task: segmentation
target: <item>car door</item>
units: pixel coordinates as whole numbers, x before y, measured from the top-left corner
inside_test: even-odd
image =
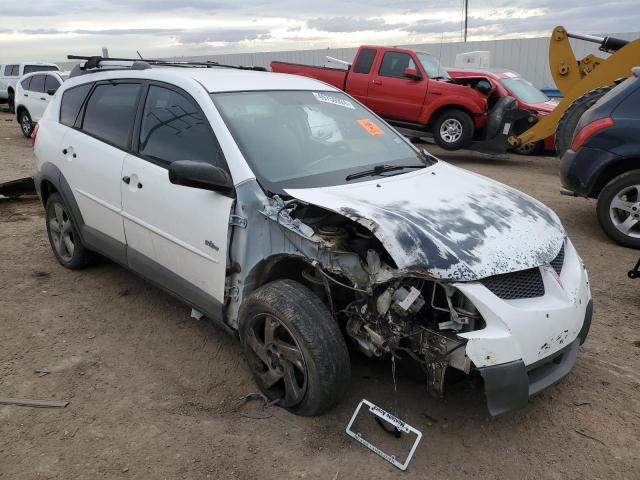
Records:
[[[41,118],[47,103],[46,98],[45,87],[46,75],[42,74],[36,74],[31,77],[28,89],[24,94],[24,104],[31,116],[32,121],[36,122]],[[16,98],[16,102],[20,101]]]
[[[134,142],[134,154],[126,155],[122,172],[121,192],[128,261],[131,268],[161,284],[211,317],[221,318],[224,295],[229,221],[233,199],[216,192],[171,184],[167,169],[173,161],[188,160],[211,163],[226,169],[226,164],[220,148],[207,119],[191,96],[179,89],[163,84],[153,84],[149,86],[140,114]]]
[[[69,129],[64,137],[61,151],[66,161],[60,169],[70,185],[84,221],[83,233],[93,248],[121,263],[126,263],[125,253],[126,245],[123,222],[121,213],[122,207],[120,186],[122,168],[126,150],[130,148],[131,136],[140,95],[142,91],[142,82],[133,80],[112,81],[106,82],[96,82],[74,124],[74,128]],[[64,92],[61,105],[61,119],[68,114],[66,101],[73,103],[77,101],[77,93],[88,86],[83,85]]]
[[[425,75],[418,66],[410,54],[404,52],[388,51],[384,53],[377,72],[372,73],[368,92],[367,105],[374,111],[383,117],[410,122],[417,122],[423,108],[428,86],[428,81]],[[406,68],[412,68],[421,74],[422,78],[417,80],[405,77],[404,72]]]

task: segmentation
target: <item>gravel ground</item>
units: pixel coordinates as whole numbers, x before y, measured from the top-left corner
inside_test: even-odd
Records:
[[[453,163],[519,188],[546,203],[558,213],[590,272],[596,312],[589,339],[580,352],[575,369],[566,379],[534,399],[526,409],[495,419],[488,418],[482,392],[468,381],[454,386],[445,401],[430,399],[424,386],[401,372],[395,395],[389,362],[370,362],[353,353],[353,381],[339,406],[320,418],[299,418],[275,407],[263,412],[256,401],[240,405],[240,398],[257,391],[235,340],[205,321],[191,320],[188,308],[134,275],[108,261],[86,271],[69,271],[58,265],[51,254],[45,232],[43,210],[37,199],[0,202],[0,397],[59,399],[71,402],[62,410],[0,405],[0,479],[153,478],[225,478],[240,479],[269,478],[370,479],[387,478],[581,478],[638,478],[640,467],[640,340],[638,316],[640,281],[627,280],[626,274],[640,253],[612,244],[597,225],[594,201],[560,196],[555,157],[488,156],[466,152],[447,153],[430,146],[430,151]],[[401,473],[344,435],[345,425],[361,397],[388,409],[398,407],[401,417],[422,431],[424,436],[407,473]],[[0,112],[0,182],[30,173],[34,162],[30,141],[23,138],[12,116]]]

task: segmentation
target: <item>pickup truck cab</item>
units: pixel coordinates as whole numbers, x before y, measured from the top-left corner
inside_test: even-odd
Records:
[[[489,109],[498,98],[510,96],[515,99],[519,108],[532,111],[539,115],[545,115],[551,112],[557,106],[558,101],[550,98],[517,72],[502,68],[481,69],[459,68],[447,68],[449,75],[460,82],[487,81],[492,91],[489,100]],[[516,148],[515,152],[526,155],[534,155],[543,150],[555,150],[555,135],[551,135],[543,140],[525,144]]]
[[[313,78],[326,82],[346,92],[394,125],[415,130],[431,132],[439,145],[449,151],[467,147],[473,139],[480,136],[487,119],[487,94],[473,87],[456,83],[442,66],[437,58],[429,53],[400,48],[364,45],[360,48],[353,63],[346,69],[309,66],[275,61],[270,64],[274,72],[295,74]]]
[[[59,67],[55,64],[42,62],[28,62],[24,63],[4,64],[0,72],[0,102],[8,102],[11,113],[15,113],[15,92],[16,84],[20,77],[29,73],[41,71],[59,71]]]

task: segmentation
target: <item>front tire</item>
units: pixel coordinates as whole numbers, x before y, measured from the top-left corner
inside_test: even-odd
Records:
[[[306,416],[319,415],[335,404],[347,389],[350,377],[350,363],[346,344],[337,323],[321,300],[311,291],[299,283],[291,280],[279,280],[267,284],[253,292],[242,304],[239,314],[239,333],[244,352],[250,368],[259,387],[270,399],[277,400],[279,405],[296,414]]]
[[[472,118],[465,112],[458,110],[448,110],[439,115],[434,124],[432,131],[435,142],[441,147],[446,150],[456,150],[467,147],[471,143],[474,133],[474,124]]]
[[[77,226],[69,213],[69,209],[65,204],[61,196],[57,193],[53,193],[48,199],[46,203],[46,224],[47,232],[51,247],[54,255],[60,264],[66,268],[73,269],[80,269],[92,265],[97,260],[97,254],[85,248],[80,239]]]
[[[612,239],[621,245],[633,248],[640,249],[640,170],[634,170],[615,177],[605,186],[598,197],[597,204],[597,214],[600,225],[606,234]]]
[[[30,138],[33,131],[33,123],[29,113],[27,110],[23,110],[19,115],[19,121],[21,130],[23,134],[26,138]]]

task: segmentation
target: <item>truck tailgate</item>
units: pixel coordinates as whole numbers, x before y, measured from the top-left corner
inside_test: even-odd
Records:
[[[344,69],[329,68],[274,61],[271,64],[271,68],[273,72],[300,75],[316,79],[330,84],[344,91],[348,71]]]

